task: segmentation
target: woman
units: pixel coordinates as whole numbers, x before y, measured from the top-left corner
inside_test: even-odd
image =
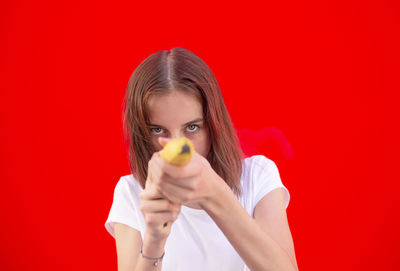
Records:
[[[231,120],[225,105],[217,82],[210,68],[195,54],[183,48],[174,48],[169,51],[159,51],[146,58],[133,73],[129,81],[125,98],[124,129],[129,149],[129,157],[132,174],[121,177],[114,190],[114,200],[105,227],[115,237],[119,271],[148,270],[244,270],[298,270],[291,233],[287,221],[286,210],[290,196],[280,179],[278,169],[273,161],[261,155],[244,158]],[[168,140],[187,136],[193,143],[195,151],[189,163],[183,167],[170,165],[158,155]]]

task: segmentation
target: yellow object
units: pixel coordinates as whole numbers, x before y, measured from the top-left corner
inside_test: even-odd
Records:
[[[177,166],[183,166],[187,164],[190,160],[193,154],[194,147],[191,141],[184,137],[180,137],[182,138],[175,139],[170,141],[165,145],[160,154],[160,156],[170,163]]]

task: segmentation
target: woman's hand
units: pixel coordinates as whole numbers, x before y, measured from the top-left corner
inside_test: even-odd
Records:
[[[149,163],[149,171],[152,177],[153,183],[164,197],[177,204],[194,203],[198,203],[202,208],[202,204],[215,196],[216,186],[224,182],[212,168],[207,159],[194,151],[193,155],[189,163],[184,166],[176,166],[172,165],[160,157],[160,152],[155,152]],[[169,140],[164,138],[159,138],[159,142],[163,147]]]
[[[152,180],[152,176],[149,169],[148,179],[147,177],[145,188],[140,194],[140,209],[144,216],[146,225],[146,232],[145,234],[153,240],[164,241],[169,236],[172,224],[178,217],[180,210],[181,206],[172,202],[167,199],[165,199],[154,184]]]

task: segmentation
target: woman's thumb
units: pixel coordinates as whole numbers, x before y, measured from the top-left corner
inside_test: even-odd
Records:
[[[172,140],[164,137],[159,137],[158,140],[159,144],[163,147],[170,141]]]

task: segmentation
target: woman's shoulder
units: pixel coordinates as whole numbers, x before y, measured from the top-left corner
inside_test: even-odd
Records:
[[[249,169],[256,170],[264,170],[268,168],[272,168],[276,167],[276,165],[274,161],[263,155],[252,155],[254,156],[247,157],[242,160],[243,170],[244,171]]]
[[[143,190],[139,182],[133,175],[134,174],[127,174],[129,175],[124,175],[120,177],[116,185],[115,190],[115,191],[119,191],[123,193],[127,193],[135,195],[139,195],[139,193]]]
[[[253,209],[261,198],[265,195],[271,191],[276,188],[281,187],[285,190],[285,198],[286,208],[289,202],[290,196],[288,189],[284,185],[280,177],[280,173],[278,168],[275,162],[269,158],[263,155],[254,155],[243,160],[243,168],[242,172],[241,183],[243,190],[245,198],[251,199],[251,214],[253,211]]]
[[[254,156],[247,157],[242,160],[241,184],[245,197],[250,197],[258,190],[263,186],[268,186],[272,182],[276,182],[276,176],[279,172],[277,167],[274,161],[263,155],[252,155]]]

